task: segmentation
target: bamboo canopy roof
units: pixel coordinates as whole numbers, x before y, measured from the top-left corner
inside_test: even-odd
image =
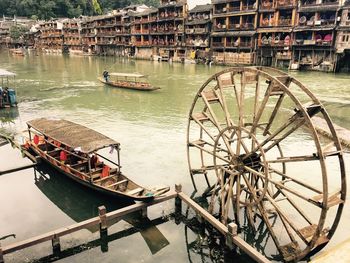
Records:
[[[114,73],[109,73],[109,75],[119,77],[128,77],[139,78],[146,77],[146,76],[141,74],[125,73],[118,73],[112,72]]]
[[[100,133],[81,125],[65,120],[60,119],[60,120],[49,119],[43,118],[39,118],[27,122],[28,127],[31,127],[38,131],[44,135],[72,148],[80,148],[80,151],[87,154],[109,146],[115,145],[119,145],[119,143],[108,137]]]
[[[16,76],[16,74],[12,72],[6,71],[8,70],[0,69],[0,77],[7,77]]]

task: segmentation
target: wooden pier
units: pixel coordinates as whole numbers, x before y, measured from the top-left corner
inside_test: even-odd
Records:
[[[232,249],[237,247],[257,262],[266,263],[270,261],[258,252],[241,238],[237,234],[237,226],[232,223],[227,226],[224,225],[215,218],[183,192],[181,190],[181,186],[177,184],[176,190],[169,193],[150,202],[143,202],[134,204],[108,213],[106,213],[106,208],[103,206],[99,207],[99,216],[71,225],[54,230],[32,238],[1,247],[0,248],[0,263],[4,263],[5,261],[4,256],[11,253],[33,246],[46,242],[51,241],[53,252],[54,254],[61,251],[60,238],[66,235],[71,234],[80,230],[94,226],[99,226],[100,230],[101,238],[107,235],[108,228],[107,223],[109,220],[121,218],[136,211],[140,211],[143,217],[147,217],[147,208],[149,207],[175,198],[176,210],[181,212],[182,202],[183,202],[193,209],[200,217],[204,219],[214,227],[222,234],[226,237],[227,245]]]

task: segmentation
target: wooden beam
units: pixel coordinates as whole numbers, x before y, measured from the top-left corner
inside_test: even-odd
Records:
[[[181,199],[183,201],[189,206],[192,208],[198,213],[212,225],[221,233],[226,236],[230,233],[227,226],[224,225],[212,215],[209,213],[207,211],[194,201],[188,196],[181,192],[179,192],[178,195]],[[249,256],[257,262],[262,263],[270,263],[270,261],[256,250],[256,249],[251,246],[241,238],[238,236],[233,236],[231,241]],[[230,227],[233,232],[234,228],[232,225]]]
[[[23,170],[34,167],[38,164],[35,163],[33,164],[25,165],[13,168],[8,169],[6,170],[0,171],[0,175],[4,175],[6,174],[15,172]]]
[[[98,216],[78,223],[49,232],[35,237],[2,247],[3,255],[10,253],[51,240],[56,236],[58,237],[73,233],[82,229],[101,224],[100,223],[100,217]],[[116,210],[106,214],[106,219],[110,220],[114,218],[119,218],[136,211],[138,211],[146,207],[151,206],[174,198],[178,195],[174,192],[169,192],[168,194],[162,197],[157,198],[150,202],[146,203],[139,203]]]

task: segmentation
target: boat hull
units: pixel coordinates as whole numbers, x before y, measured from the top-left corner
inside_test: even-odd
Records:
[[[96,191],[109,196],[111,197],[118,198],[130,201],[150,201],[154,199],[154,197],[152,196],[134,196],[122,193],[123,192],[116,191],[112,191],[105,188],[92,183],[89,181],[85,180],[80,177],[76,175],[66,171],[67,167],[67,166],[63,165],[59,166],[54,161],[49,159],[47,155],[42,151],[34,147],[30,147],[30,151],[31,150],[38,156],[40,156],[45,163],[51,166],[55,169],[69,178],[82,185]]]
[[[106,81],[102,78],[98,78],[99,81],[105,84],[110,86],[119,88],[135,90],[144,91],[152,91],[160,89],[159,87],[155,87],[151,86],[149,87],[145,86],[141,87],[125,85],[119,84],[121,83],[109,81],[109,82]]]

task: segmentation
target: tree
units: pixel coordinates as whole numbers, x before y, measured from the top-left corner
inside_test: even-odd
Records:
[[[26,27],[19,25],[15,25],[10,27],[10,37],[14,40],[18,40],[23,37],[26,32],[28,32],[28,29]]]
[[[99,0],[92,0],[93,13],[98,15],[102,14],[102,10],[100,5],[98,1]]]

